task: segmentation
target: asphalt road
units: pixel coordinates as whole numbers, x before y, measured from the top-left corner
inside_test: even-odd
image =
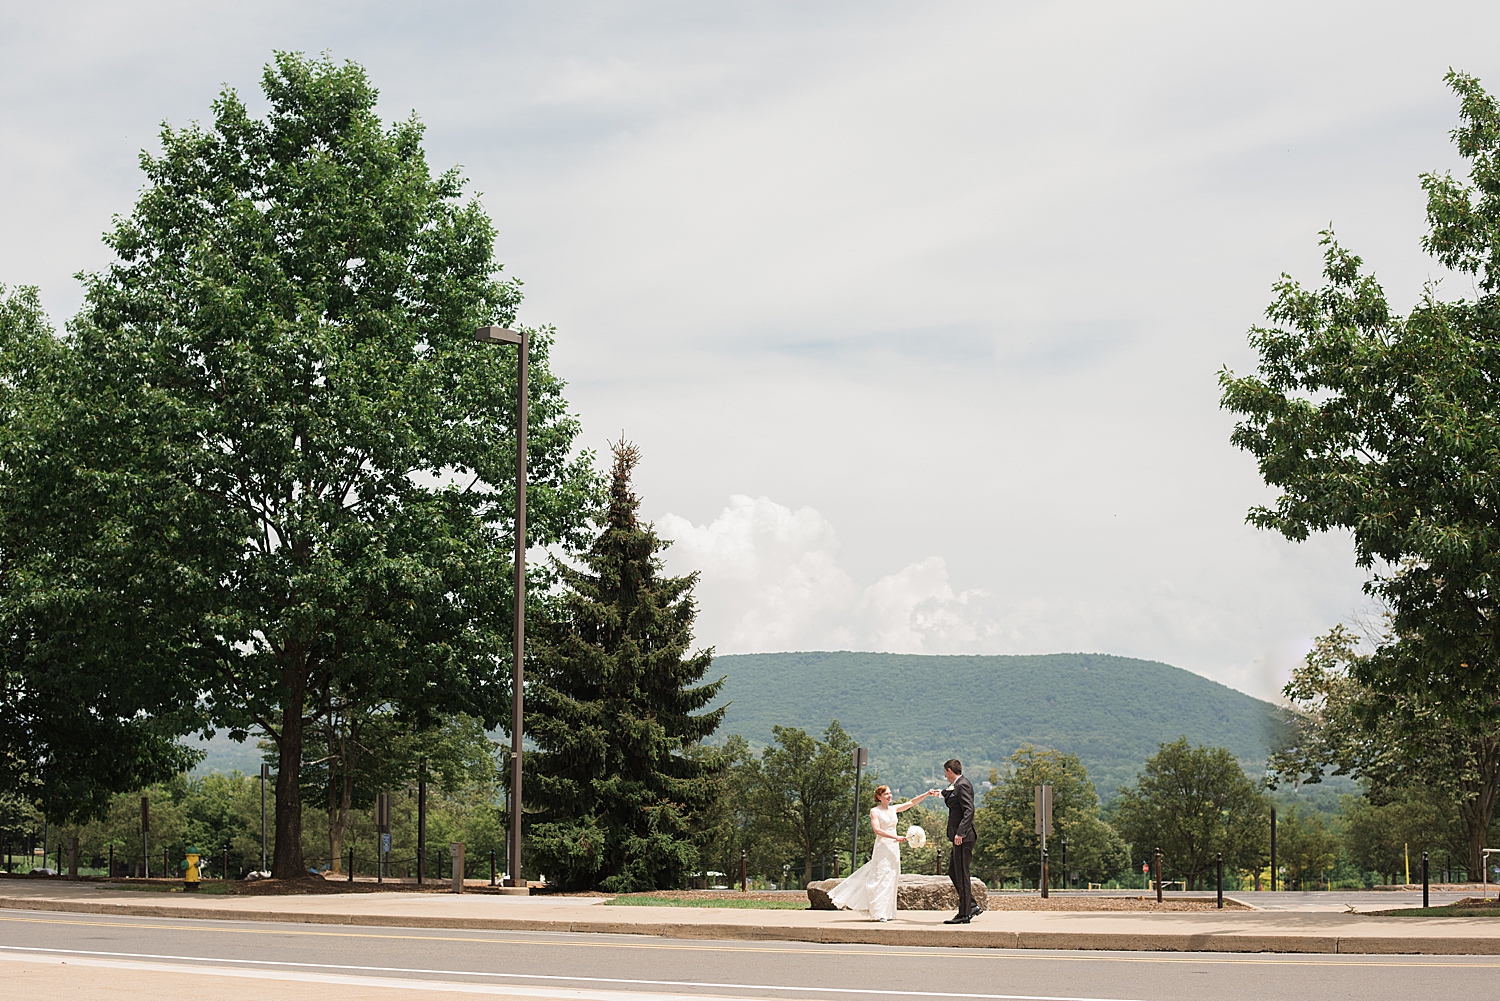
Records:
[[[1500,957],[1381,957],[1059,952],[846,946],[764,942],[699,942],[631,936],[341,927],[0,911],[0,960],[0,996],[57,996],[37,976],[82,976],[81,964],[107,967],[98,977],[159,977],[160,986],[143,997],[273,997],[275,978],[333,985],[348,977],[380,979],[378,995],[400,1001],[403,987],[425,994],[424,981],[483,988],[484,993],[583,998],[639,999],[672,996],[879,1001],[884,998],[971,998],[1138,999],[1142,1001],[1303,998],[1413,999],[1491,996],[1500,980]],[[44,957],[54,970],[11,981],[23,994],[10,994],[4,986],[8,970],[22,971],[22,957]],[[255,994],[237,993],[226,971],[258,977]],[[100,987],[79,991],[75,986],[69,996],[107,996]],[[320,988],[321,996],[348,997],[345,989]]]

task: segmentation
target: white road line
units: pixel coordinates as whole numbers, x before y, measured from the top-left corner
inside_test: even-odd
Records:
[[[646,1001],[665,999],[680,1001],[686,995],[609,991],[592,992],[519,985],[503,987],[433,981],[294,972],[292,968],[357,971],[364,973],[396,973],[633,986],[690,988],[936,998],[958,998],[973,1001],[1134,1001],[1112,998],[866,989],[588,977],[310,963],[41,948],[0,945],[0,960],[64,961],[63,957],[84,957],[72,961],[85,965],[184,973],[202,972],[217,975],[338,983],[521,996]],[[237,964],[238,968],[224,968],[200,964]],[[170,960],[172,964],[145,962],[140,960]],[[708,1001],[720,996],[690,995]]]

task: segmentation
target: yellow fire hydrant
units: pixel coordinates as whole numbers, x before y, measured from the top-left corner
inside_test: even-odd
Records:
[[[199,860],[201,855],[195,851],[189,851],[185,857],[184,868],[185,891],[195,891],[199,889],[200,875]]]

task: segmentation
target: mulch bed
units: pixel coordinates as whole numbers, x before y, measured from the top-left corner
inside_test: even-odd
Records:
[[[715,890],[653,890],[642,892],[643,896],[674,900],[711,901],[715,900],[730,901],[742,901],[753,900],[771,902],[785,902],[791,900],[799,900],[806,905],[807,899],[804,891],[750,891],[746,892]],[[595,894],[569,894],[577,896],[632,896],[628,894],[613,895],[593,893]]]
[[[1154,896],[1124,897],[1074,896],[1062,895],[1043,899],[1036,895],[1015,896],[992,894],[988,897],[988,909],[997,911],[1143,912],[1194,911],[1217,910],[1216,898],[1165,899],[1158,904]],[[1226,898],[1224,910],[1252,910],[1245,905]]]
[[[224,894],[254,896],[308,895],[386,892],[451,893],[451,881],[431,879],[423,884],[388,880],[383,883],[362,879],[351,882],[345,877],[322,878],[310,875],[299,879],[230,880],[204,879],[199,892],[206,894]],[[184,891],[182,878],[109,878],[101,877],[82,877],[78,882],[149,891]],[[464,893],[489,894],[499,892],[487,885],[465,884]],[[67,881],[65,877],[33,877],[38,881]]]

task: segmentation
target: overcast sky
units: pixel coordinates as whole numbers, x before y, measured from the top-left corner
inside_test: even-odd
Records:
[[[1329,225],[1374,268],[1402,312],[1442,269],[1423,255],[1420,172],[1458,167],[1447,137],[1457,109],[1441,78],[1454,65],[1500,89],[1496,4],[622,3],[0,3],[0,284],[35,284],[59,324],[81,303],[73,273],[108,263],[99,234],[133,203],[160,123],[203,119],[226,83],[259,107],[259,74],[275,48],[329,53],[368,68],[387,117],[422,116],[433,166],[461,165],[499,228],[497,255],[526,288],[523,322],[558,326],[555,361],[593,449],[624,432],[645,454],[638,480],[646,514],[672,539],[671,568],[702,570],[700,638],[723,652],[825,649],[996,653],[1105,652],[1163,660],[1269,698],[1315,634],[1365,608],[1347,537],[1291,545],[1244,525],[1246,508],[1267,498],[1251,459],[1227,444],[1233,420],[1218,409],[1217,370],[1252,368],[1244,334],[1261,316],[1278,273],[1319,280],[1318,232]],[[1446,277],[1449,295],[1471,294],[1468,278]]]

